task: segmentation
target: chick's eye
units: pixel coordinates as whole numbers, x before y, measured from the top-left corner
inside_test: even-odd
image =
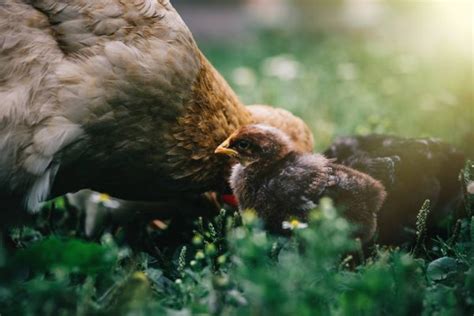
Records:
[[[235,145],[238,149],[243,150],[245,150],[249,148],[250,147],[250,143],[248,141],[242,140],[240,141],[238,141]]]

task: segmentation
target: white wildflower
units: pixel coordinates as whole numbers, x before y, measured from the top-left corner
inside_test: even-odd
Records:
[[[120,203],[116,200],[112,199],[108,194],[102,193],[93,193],[91,197],[92,201],[99,204],[99,203],[105,206],[106,207],[114,209],[118,208],[120,205]]]
[[[283,221],[282,224],[282,228],[285,229],[295,230],[296,229],[303,229],[308,227],[308,224],[306,223],[299,222],[298,220],[294,219],[295,220],[287,221]]]

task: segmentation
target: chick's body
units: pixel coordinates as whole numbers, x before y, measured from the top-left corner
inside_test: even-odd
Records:
[[[358,235],[362,240],[367,241],[373,236],[376,228],[376,215],[384,200],[385,194],[384,188],[381,183],[367,175],[341,165],[335,164],[320,154],[304,154],[296,152],[292,147],[290,139],[279,130],[265,126],[253,125],[241,129],[232,135],[224,146],[239,153],[235,155],[240,162],[234,166],[230,180],[230,184],[237,197],[240,209],[254,209],[264,220],[268,228],[274,231],[280,231],[283,221],[294,217],[305,220],[310,210],[315,207],[323,196],[328,196],[334,199],[337,206],[344,209],[344,216],[350,221],[359,226]],[[242,141],[249,144],[246,150],[240,149]]]

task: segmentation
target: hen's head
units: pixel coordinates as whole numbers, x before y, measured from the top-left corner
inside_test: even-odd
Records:
[[[294,150],[291,140],[284,132],[276,128],[261,124],[245,126],[239,129],[231,135],[220,145],[216,148],[215,153],[226,155],[239,161],[242,165],[246,166],[256,162],[261,162],[266,163],[275,162],[283,158]]]

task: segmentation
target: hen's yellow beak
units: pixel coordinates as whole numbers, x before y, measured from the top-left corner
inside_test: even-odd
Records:
[[[217,154],[221,154],[226,155],[231,157],[235,157],[238,156],[238,152],[236,150],[229,148],[230,144],[230,141],[231,137],[230,137],[227,139],[217,147],[214,153]]]

